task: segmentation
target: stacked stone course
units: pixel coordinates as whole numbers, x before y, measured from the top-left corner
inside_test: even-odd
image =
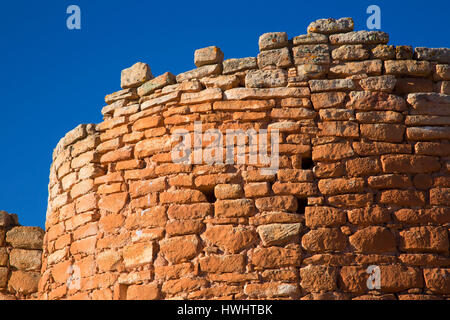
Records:
[[[4,211],[0,211],[0,300],[33,299],[37,299],[38,295],[38,285],[42,263],[42,250],[44,231],[38,227],[25,227],[19,225],[17,215],[8,213]]]
[[[450,226],[450,50],[388,45],[389,35],[380,31],[354,31],[352,18],[315,20],[308,28],[308,34],[289,39],[285,32],[266,33],[259,38],[259,56],[226,60],[218,47],[208,47],[195,51],[196,68],[176,76],[168,72],[154,78],[148,64],[138,63],[122,72],[122,90],[106,96],[102,124],[81,125],[67,134],[56,147],[50,172],[49,199],[39,293],[42,299],[446,299],[450,296],[449,230]],[[175,164],[170,154],[176,142],[171,136],[178,128],[194,132],[194,121],[202,121],[202,129],[279,130],[280,168],[276,174],[262,175],[258,164]],[[381,269],[381,288],[369,289],[366,283],[370,264]]]

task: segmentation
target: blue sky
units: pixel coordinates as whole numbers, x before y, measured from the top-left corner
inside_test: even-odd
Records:
[[[366,8],[374,3],[381,8],[382,30],[390,34],[390,44],[435,47],[450,47],[448,20],[449,1],[338,1],[334,0],[308,1],[246,1],[154,1],[132,0],[123,1],[75,0],[34,1],[14,0],[0,3],[0,15],[0,75],[2,125],[0,167],[0,210],[19,214],[21,225],[44,226],[45,218],[49,169],[53,148],[65,133],[81,123],[97,123],[102,120],[100,111],[104,104],[104,96],[120,89],[120,71],[138,61],[147,62],[155,76],[168,71],[177,74],[194,68],[193,55],[195,49],[212,45],[218,45],[228,58],[256,56],[258,52],[258,36],[264,32],[286,31],[290,38],[305,33],[309,23],[320,18],[354,17],[356,30],[366,30]],[[68,30],[66,26],[66,8],[73,3],[81,8],[81,30]]]

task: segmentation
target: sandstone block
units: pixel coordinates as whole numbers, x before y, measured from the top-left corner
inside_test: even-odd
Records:
[[[283,245],[292,241],[299,240],[299,237],[301,228],[301,224],[298,223],[294,224],[273,224],[258,226],[257,231],[264,245],[264,246]]]
[[[369,51],[362,45],[344,45],[337,48],[332,51],[332,59],[335,60],[347,61],[358,60],[364,60],[369,58]]]
[[[246,87],[251,88],[264,88],[281,87],[285,87],[287,84],[287,71],[279,69],[274,70],[250,70],[247,74],[245,80]]]
[[[246,57],[248,58],[231,59],[225,60],[223,63],[223,74],[229,74],[237,72],[239,72],[252,69],[257,69],[258,67],[257,62],[257,58],[253,57]]]
[[[42,251],[38,250],[13,249],[10,253],[10,266],[14,267],[20,270],[29,271],[40,271],[41,265],[42,255]]]
[[[391,124],[377,123],[375,124],[361,124],[360,129],[361,137],[375,141],[381,141],[398,143],[403,141],[403,137],[405,130],[405,125]]]
[[[302,247],[306,250],[310,252],[317,252],[321,253],[325,252],[340,251],[344,250],[347,245],[347,238],[339,229],[335,228],[317,228],[319,229],[312,230],[303,236],[302,241]]]
[[[336,268],[324,266],[316,266],[310,265],[300,269],[300,277],[301,279],[300,286],[308,292],[323,292],[332,291],[337,289],[337,277],[338,273]]]
[[[176,83],[176,79],[174,75],[169,72],[167,72],[153,79],[146,82],[140,86],[137,90],[137,92],[140,97],[152,94],[153,92],[166,86],[169,85]]]
[[[213,75],[217,75],[221,74],[222,70],[222,65],[220,64],[213,64],[211,65],[205,65],[196,69],[191,70],[180,74],[176,76],[176,79],[178,83],[180,83],[191,80],[196,79],[201,79],[201,78]]]
[[[238,253],[245,248],[249,246],[256,241],[257,237],[254,231],[248,228],[242,227],[234,227],[231,225],[221,225],[217,226],[208,226],[202,237],[212,244],[218,247],[222,250],[226,252],[234,253]]]
[[[331,35],[329,38],[331,44],[337,44],[341,45],[346,44],[384,44],[388,43],[389,39],[389,34],[379,31],[355,31],[357,32],[352,32],[336,34]]]
[[[340,91],[353,90],[355,87],[353,80],[349,79],[337,79],[333,80],[310,80],[309,83],[312,92],[331,91]],[[314,105],[314,100],[313,103]]]
[[[426,287],[434,293],[437,294],[448,294],[450,291],[450,268],[444,268],[440,269],[436,268],[427,268],[423,270],[425,283]]]
[[[448,48],[432,48],[416,47],[415,50],[415,54],[418,60],[424,60],[433,61],[441,63],[450,64],[450,49]]]
[[[259,41],[259,47],[260,51],[261,51],[280,48],[287,46],[288,42],[287,32],[273,32],[271,33],[266,33],[260,36]]]
[[[296,249],[277,247],[270,247],[266,248],[258,248],[253,251],[251,257],[251,261],[256,270],[265,269],[270,269],[286,267],[296,267],[300,266],[301,262],[301,254],[300,250]]]
[[[322,34],[318,33],[307,33],[309,34],[300,35],[293,38],[293,44],[294,46],[298,45],[311,44],[325,44],[329,41],[327,35]]]
[[[267,67],[273,66],[277,68],[287,68],[293,65],[291,56],[290,52],[288,48],[282,48],[280,49],[276,49],[263,51],[257,55],[257,60],[258,66],[261,70]]]
[[[200,269],[205,272],[212,273],[228,273],[232,272],[243,273],[245,272],[245,256],[237,254],[232,255],[213,255],[204,257],[199,260],[200,265]]]
[[[295,65],[309,64],[328,65],[330,62],[330,57],[329,46],[326,44],[316,44],[312,45],[304,45],[296,46],[292,48],[293,57]]]
[[[297,75],[305,80],[312,79],[320,78],[325,76],[329,69],[328,66],[321,65],[317,64],[302,64],[297,66]]]
[[[343,92],[325,92],[321,93],[316,93],[311,95],[311,100],[315,110],[326,108],[338,108],[342,106],[344,102],[347,95],[347,93]],[[319,86],[323,86],[322,83],[319,83]],[[350,85],[350,83],[346,84]]]
[[[369,227],[359,230],[352,235],[349,239],[351,245],[355,248],[356,252],[367,253],[375,253],[382,254],[391,253],[396,251],[396,242],[394,236],[390,230],[386,228],[373,226],[374,227]]]
[[[365,78],[360,80],[359,83],[364,90],[369,91],[373,91],[392,92],[396,85],[397,81],[397,79],[392,75],[384,75],[382,76],[378,76]]]
[[[121,77],[121,87],[124,89],[138,87],[143,83],[153,78],[150,68],[146,63],[138,62],[131,67],[126,69],[122,70]]]
[[[167,260],[174,264],[186,261],[191,259],[195,257],[198,253],[200,249],[200,241],[196,235],[189,235],[183,236],[169,238],[164,240],[160,241],[160,251],[164,256]]]
[[[343,33],[353,31],[354,23],[352,18],[346,18],[334,19],[331,18],[327,19],[320,19],[313,22],[308,26],[307,30],[309,34],[311,33],[328,34]]]
[[[341,210],[336,208],[331,207],[321,206],[311,207],[309,206],[305,208],[305,221],[306,225],[310,228],[327,227],[333,227],[340,226],[346,223],[346,217],[345,213]]]
[[[426,61],[404,60],[389,60],[384,62],[386,74],[390,74],[400,76],[419,76],[426,77],[431,74],[432,69],[430,63]]]
[[[44,235],[44,231],[38,227],[25,227],[19,226],[14,228],[7,232],[6,237],[6,242],[15,248],[32,249],[42,249]]]
[[[209,47],[198,49],[195,51],[194,58],[194,62],[197,67],[201,67],[205,65],[219,64],[223,62],[224,55],[220,48],[219,48],[215,46],[209,46]]]
[[[329,70],[329,74],[334,76],[341,77],[348,77],[354,75],[362,74],[366,74],[371,76],[382,75],[382,60],[365,60],[367,61],[348,62],[344,62],[337,64],[332,64]]]

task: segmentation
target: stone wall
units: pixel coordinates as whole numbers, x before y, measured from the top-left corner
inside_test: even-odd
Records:
[[[44,230],[38,227],[24,227],[19,225],[17,215],[0,211],[0,300],[33,299],[37,299],[38,283],[40,276],[42,256],[42,247],[44,234]]]
[[[49,201],[39,294],[42,299],[214,299],[448,299],[450,295],[449,229],[450,225],[450,50],[388,45],[388,34],[378,31],[353,31],[353,20],[345,18],[320,20],[310,24],[307,34],[288,39],[284,32],[266,33],[259,38],[259,56],[226,60],[218,47],[208,47],[195,51],[195,69],[176,76],[168,72],[154,78],[148,64],[138,63],[121,72],[122,90],[106,96],[102,124],[81,125],[67,134],[56,147],[50,172]],[[173,134],[180,129],[194,132],[195,121],[201,121],[201,130],[218,129],[224,134],[230,129],[255,130],[260,140],[246,139],[246,148],[233,150],[234,163],[211,164],[204,158],[198,163],[174,163],[171,152],[179,142]],[[279,140],[279,170],[268,175],[262,173],[263,161],[249,162],[255,147],[267,140],[264,129]],[[214,149],[207,138],[201,141],[192,136],[204,155]],[[370,270],[379,277],[379,284],[367,285]],[[274,144],[269,146],[270,156],[277,154]],[[237,163],[241,155],[246,155],[246,163]],[[194,151],[189,158],[199,159]]]

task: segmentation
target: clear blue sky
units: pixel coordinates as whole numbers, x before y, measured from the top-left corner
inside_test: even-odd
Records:
[[[138,61],[149,63],[155,76],[168,71],[176,74],[194,68],[193,55],[195,49],[212,45],[220,46],[227,59],[258,55],[258,36],[264,32],[287,31],[290,38],[305,33],[309,22],[321,18],[354,17],[356,30],[366,30],[366,8],[373,3],[381,7],[382,29],[390,34],[391,44],[433,47],[450,47],[448,16],[450,9],[449,1],[340,1],[332,0],[310,1],[251,1],[243,0],[213,1],[150,1],[138,0],[116,1],[82,0],[2,1],[0,5],[0,65],[0,80],[2,124],[0,167],[0,209],[19,214],[20,224],[44,226],[45,218],[49,169],[53,148],[65,133],[81,123],[97,123],[102,120],[100,111],[104,104],[104,95],[120,89],[120,71]],[[66,27],[66,9],[73,3],[81,8],[82,30],[69,31]]]

